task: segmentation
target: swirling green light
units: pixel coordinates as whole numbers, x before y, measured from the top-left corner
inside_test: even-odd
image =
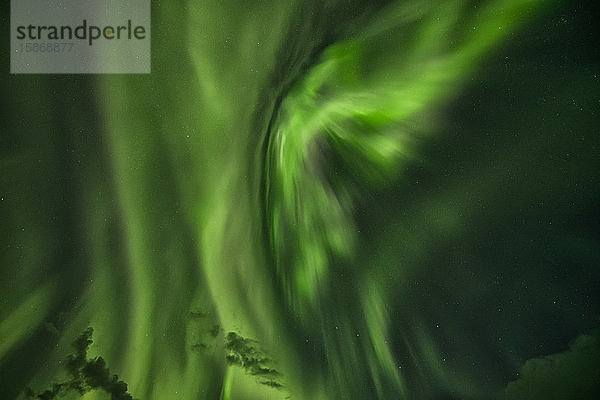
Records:
[[[253,2],[242,7],[239,2],[153,3],[153,73],[148,76],[101,76],[88,83],[96,100],[92,104],[63,104],[64,122],[55,122],[72,142],[81,143],[81,157],[61,165],[61,148],[49,139],[40,145],[43,155],[24,153],[23,160],[43,159],[48,171],[21,172],[32,194],[51,192],[52,187],[31,185],[48,177],[71,176],[73,197],[53,200],[49,208],[62,209],[62,203],[78,204],[66,238],[56,239],[67,229],[45,222],[17,239],[33,249],[19,262],[19,252],[5,257],[23,267],[24,275],[0,317],[0,361],[23,354],[44,362],[18,384],[31,385],[37,393],[61,379],[61,362],[70,353],[70,343],[90,325],[94,328],[93,357],[99,356],[126,382],[135,399],[428,399],[451,394],[461,398],[518,397],[523,382],[510,384],[498,365],[515,354],[511,343],[499,351],[502,361],[484,359],[489,353],[478,340],[459,339],[465,328],[448,311],[435,312],[436,322],[423,305],[438,297],[440,310],[456,301],[466,308],[463,315],[475,314],[491,289],[484,276],[458,289],[455,279],[469,280],[472,267],[487,265],[478,249],[467,246],[478,242],[478,218],[487,221],[473,199],[491,202],[500,194],[496,165],[511,165],[510,159],[472,165],[471,170],[428,186],[430,193],[402,203],[394,190],[417,190],[404,182],[414,164],[432,162],[423,156],[423,147],[443,139],[451,129],[440,115],[461,93],[490,55],[539,14],[548,1],[493,0],[479,3],[466,1],[413,2],[306,2],[303,6],[285,2]],[[55,242],[76,242],[70,252],[80,255],[44,272],[44,257],[59,247]],[[57,112],[45,97],[51,89],[35,89],[39,82],[11,80],[12,87],[24,85],[40,100],[30,106],[42,115]],[[29,209],[40,205],[11,203],[19,219],[34,225]],[[472,356],[495,372],[484,380],[467,357]],[[584,237],[565,242],[568,248],[598,249]],[[452,269],[452,260],[435,263],[432,257],[459,254],[460,262],[471,263]],[[87,81],[64,81],[67,100]],[[16,155],[1,160],[15,175],[22,160]],[[513,183],[524,198],[534,197],[535,190]],[[468,356],[453,360],[445,355],[458,347]],[[78,129],[91,130],[94,142],[88,145]],[[516,369],[532,354],[509,359]],[[34,123],[23,132],[32,136],[27,143],[37,140]],[[537,381],[526,363],[524,382]],[[85,399],[104,399],[105,393],[93,391]],[[488,347],[500,346],[491,332]],[[72,172],[71,167],[83,163],[82,172]],[[447,276],[438,265],[448,262]],[[592,266],[593,256],[581,263]],[[398,201],[398,209],[384,202]]]

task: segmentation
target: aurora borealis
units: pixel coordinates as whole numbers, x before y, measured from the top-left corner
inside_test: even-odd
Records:
[[[133,398],[138,400],[387,399],[594,399],[600,392],[600,266],[599,161],[600,63],[594,26],[599,14],[591,4],[565,1],[524,0],[448,1],[327,0],[317,1],[162,1],[152,1],[152,74],[10,75],[8,57],[3,57],[0,150],[0,399],[29,399],[64,381],[55,398],[96,400]],[[4,5],[2,31],[8,38],[9,10]]]

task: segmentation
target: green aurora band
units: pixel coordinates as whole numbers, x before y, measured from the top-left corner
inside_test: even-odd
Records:
[[[563,36],[585,37],[576,27],[588,21],[584,8],[542,0],[436,1],[203,1],[153,2],[152,75],[46,76],[6,75],[3,80],[2,119],[0,210],[3,229],[0,290],[0,399],[25,399],[27,387],[37,394],[68,377],[64,367],[76,338],[93,326],[88,358],[100,356],[136,400],[260,399],[563,399],[574,393],[594,398],[600,373],[598,322],[600,303],[594,288],[600,284],[597,197],[599,191],[597,122],[598,62],[579,48],[561,50]],[[87,400],[112,398],[98,388],[82,396]],[[574,8],[577,19],[547,29]],[[64,398],[80,398],[74,390]]]

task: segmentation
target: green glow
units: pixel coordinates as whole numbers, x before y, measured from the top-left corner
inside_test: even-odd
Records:
[[[20,304],[15,310],[2,320],[0,327],[0,336],[3,340],[0,343],[0,359],[2,359],[10,349],[28,338],[27,336],[34,330],[36,326],[42,323],[52,305],[52,285],[46,284],[37,290]]]
[[[374,175],[385,177],[397,171],[410,159],[412,142],[419,140],[418,134],[422,129],[417,118],[427,119],[429,113],[454,94],[476,66],[482,55],[513,29],[523,19],[517,17],[537,2],[496,1],[486,4],[475,17],[466,18],[461,13],[461,2],[443,2],[439,4],[403,3],[384,9],[360,35],[326,49],[321,60],[283,101],[269,144],[269,180],[267,209],[271,212],[272,240],[276,253],[276,262],[292,303],[297,300],[314,301],[320,286],[326,278],[329,256],[351,256],[354,239],[350,219],[352,207],[347,188],[336,189],[326,184],[319,154],[327,143],[346,152],[349,162],[369,179]],[[398,48],[398,30],[421,19],[425,22],[408,46]],[[290,264],[285,257],[286,247],[296,258],[291,268],[280,266]]]
[[[153,3],[152,74],[61,78],[11,76],[6,85],[17,97],[1,104],[9,114],[10,132],[22,140],[1,155],[2,185],[15,185],[14,196],[1,185],[3,223],[10,231],[2,260],[6,273],[0,310],[0,367],[16,364],[14,386],[0,386],[16,396],[28,385],[37,393],[64,379],[63,360],[71,353],[71,342],[89,326],[95,329],[88,356],[101,358],[128,386],[128,391],[138,400],[354,399],[519,398],[530,381],[536,383],[573,365],[594,372],[596,360],[580,360],[584,346],[597,347],[595,332],[576,341],[569,352],[536,347],[538,337],[515,324],[537,318],[559,319],[565,328],[556,336],[572,338],[591,328],[597,305],[582,288],[573,305],[548,298],[571,296],[577,283],[598,281],[598,241],[576,223],[592,216],[598,185],[585,163],[594,159],[594,114],[581,115],[570,103],[550,110],[545,102],[553,98],[578,98],[585,110],[598,107],[587,70],[576,69],[550,89],[535,85],[536,67],[519,85],[504,61],[538,45],[525,29],[552,21],[560,4],[539,0],[365,2],[361,1],[251,2],[209,0],[174,4],[165,1]],[[535,358],[552,353],[562,366],[536,376]],[[96,390],[84,395],[87,400],[105,400],[107,394]],[[577,155],[579,162],[557,164],[566,153]],[[18,104],[29,104],[29,119],[22,118]],[[552,83],[558,66],[539,79]],[[504,97],[507,86],[519,107]],[[594,374],[582,374],[581,388]]]

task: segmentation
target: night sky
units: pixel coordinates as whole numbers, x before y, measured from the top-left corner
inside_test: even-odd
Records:
[[[596,26],[600,16],[592,2],[525,0],[451,1],[324,0],[314,1],[184,1],[152,1],[152,74],[10,75],[10,4],[2,5],[0,133],[0,399],[175,400],[566,399],[600,399],[600,62]]]

